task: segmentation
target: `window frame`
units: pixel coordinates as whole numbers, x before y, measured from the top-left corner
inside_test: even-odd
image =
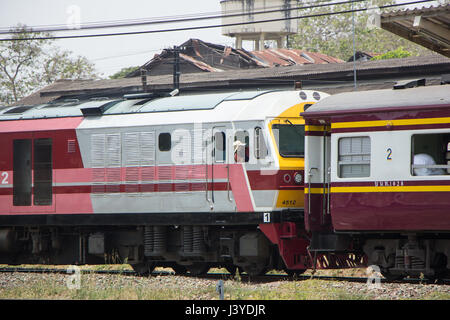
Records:
[[[363,136],[345,136],[337,138],[337,177],[341,179],[367,178],[371,177],[372,169],[372,163],[371,159],[372,155],[372,144],[371,137],[367,135]],[[360,139],[364,138],[368,139],[369,145],[369,152],[364,154],[363,150],[363,146],[361,146],[361,152],[344,154],[341,153],[341,140],[346,139]],[[358,175],[344,176],[342,171],[342,166],[349,166],[354,165],[362,166],[368,165],[368,170],[367,174],[362,175]],[[345,161],[341,160],[341,157],[350,157],[354,157],[360,157],[359,156],[363,158],[368,156],[369,160]]]
[[[287,124],[279,123],[276,123],[272,124],[271,128],[275,142],[275,144],[278,150],[278,153],[281,157],[286,158],[304,158],[305,156],[305,124],[301,123],[302,124],[298,124],[286,123]],[[287,154],[283,154],[281,151],[279,140],[279,129],[275,128],[277,126],[299,126],[303,127],[303,152],[299,154],[291,155]],[[275,134],[276,130],[278,130],[278,140],[277,142],[277,138]]]
[[[244,138],[244,143],[246,144],[244,150],[244,161],[237,161],[237,155],[233,147],[233,155],[234,163],[248,163],[250,160],[250,136],[248,130],[244,129],[239,129],[241,130],[236,130],[234,133],[234,138],[233,143],[239,140],[239,141],[243,142],[238,137],[238,136],[241,132]],[[247,157],[248,154],[248,159]]]
[[[167,132],[160,132],[158,136],[158,150],[162,152],[167,152],[171,151],[172,147],[172,143],[171,138],[172,140],[171,133]],[[167,142],[167,141],[162,141],[163,138],[168,136],[168,142],[168,147],[161,148],[163,144],[163,142]]]
[[[411,151],[410,164],[410,175],[414,177],[439,176],[441,177],[450,175],[450,159],[444,159],[444,162],[447,161],[447,164],[440,164],[440,158],[436,157],[436,153],[430,152],[426,152],[422,150],[417,152],[417,145],[419,145],[415,143],[415,138],[418,136],[424,137],[425,136],[440,136],[443,141],[447,140],[446,155],[450,153],[450,132],[446,131],[447,132],[440,132],[418,133],[412,134],[410,138]],[[414,157],[419,154],[426,154],[432,157],[435,162],[435,165],[414,165]],[[447,173],[441,174],[415,174],[414,171],[416,169],[442,169]],[[448,139],[443,139],[446,135]],[[440,152],[444,152],[443,148]],[[430,138],[425,140],[430,141]]]
[[[265,140],[265,137],[263,128],[257,125],[254,129],[254,155],[256,159],[265,159],[269,152],[267,144]],[[261,154],[264,153],[263,151],[265,151],[265,155]]]
[[[214,134],[214,162],[217,163],[226,163],[227,152],[226,151],[226,136],[225,132],[221,131],[215,131]],[[218,142],[217,135],[220,134],[222,139],[222,149],[218,148]],[[218,149],[222,155],[222,158],[220,159],[217,158],[218,152],[217,153]]]

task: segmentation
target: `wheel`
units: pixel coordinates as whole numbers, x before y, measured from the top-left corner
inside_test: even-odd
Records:
[[[293,276],[298,276],[302,274],[307,270],[305,269],[298,269],[292,270],[288,269],[284,269],[284,271],[289,275],[287,276],[295,277]]]
[[[186,268],[189,272],[191,275],[196,276],[202,275],[207,273],[208,272],[210,268],[208,264],[202,263],[194,263],[191,265],[186,266]]]
[[[187,273],[187,271],[186,267],[181,265],[175,264],[170,267],[174,270],[174,271],[176,275],[183,275]]]
[[[252,264],[244,267],[242,267],[244,272],[246,272],[248,276],[250,276],[251,277],[264,275],[267,271],[266,266],[264,265]]]
[[[400,274],[393,274],[388,271],[390,270],[385,269],[381,269],[380,272],[386,279],[386,280],[390,281],[394,281],[403,279],[405,276],[406,275]]]
[[[240,274],[241,273],[243,272],[242,268],[232,264],[228,264],[230,265],[225,265],[224,267],[231,275],[235,275],[236,274],[236,270],[238,270]]]
[[[134,271],[140,276],[148,276],[152,273],[156,266],[155,263],[147,262],[141,262],[143,263],[133,264],[131,265]]]

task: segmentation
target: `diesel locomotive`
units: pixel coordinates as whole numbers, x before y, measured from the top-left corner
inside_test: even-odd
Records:
[[[318,91],[298,90],[270,90],[178,95],[163,93],[125,95],[123,99],[98,98],[86,101],[67,99],[38,105],[5,107],[0,108],[0,256],[1,264],[85,264],[128,263],[141,274],[147,274],[157,266],[171,267],[178,273],[203,274],[212,266],[222,266],[233,272],[237,267],[253,276],[274,268],[301,273],[311,264],[306,250],[310,240],[303,230],[304,186],[304,121],[300,116],[304,109],[329,95]]]

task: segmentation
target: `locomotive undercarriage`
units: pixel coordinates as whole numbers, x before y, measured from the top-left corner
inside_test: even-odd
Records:
[[[147,274],[158,266],[173,268],[176,273],[190,273],[196,275],[206,273],[210,267],[223,267],[234,274],[236,268],[251,275],[261,274],[272,268],[283,269],[283,263],[275,247],[256,226],[152,225],[123,227],[97,226],[75,228],[42,226],[38,227],[14,227],[0,229],[0,264],[62,264],[66,265],[101,264],[130,264],[139,274]]]
[[[429,279],[438,279],[450,275],[450,235],[446,234],[442,235],[422,234],[401,234],[399,235],[385,235],[381,238],[366,239],[364,245],[363,249],[368,258],[368,265],[375,265],[379,267],[382,274],[388,279],[394,280],[410,276],[418,277],[423,276]]]

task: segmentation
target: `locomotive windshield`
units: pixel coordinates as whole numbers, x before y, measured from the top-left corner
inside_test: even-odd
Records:
[[[288,124],[273,124],[272,128],[279,152],[282,157],[304,157],[304,138],[305,132],[304,125],[295,125],[290,123]]]

